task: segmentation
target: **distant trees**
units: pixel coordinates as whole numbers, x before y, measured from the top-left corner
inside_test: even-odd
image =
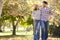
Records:
[[[53,19],[54,23],[52,21],[53,24],[50,28],[53,30],[50,30],[54,36],[60,36],[60,0],[51,0],[50,5],[51,6],[53,10],[53,14],[54,20]]]

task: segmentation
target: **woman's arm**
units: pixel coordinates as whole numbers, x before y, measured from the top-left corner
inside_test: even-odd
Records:
[[[32,17],[34,20],[34,14],[36,13],[32,12]]]

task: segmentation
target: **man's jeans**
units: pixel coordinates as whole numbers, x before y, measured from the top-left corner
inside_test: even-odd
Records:
[[[35,20],[34,23],[34,40],[39,40],[40,38],[40,20]]]
[[[48,36],[48,28],[49,22],[47,21],[42,21],[40,22],[41,26],[41,30],[42,34],[41,32],[42,36],[42,40],[47,40]]]

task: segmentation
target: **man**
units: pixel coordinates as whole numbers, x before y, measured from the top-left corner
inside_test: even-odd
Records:
[[[45,1],[43,1],[43,5],[40,10],[41,12],[41,24],[42,36],[42,40],[47,40],[48,36],[48,28],[50,16],[52,15],[52,11],[51,8],[48,7],[48,3]]]

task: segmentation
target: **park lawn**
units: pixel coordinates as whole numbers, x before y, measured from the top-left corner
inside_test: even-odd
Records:
[[[33,35],[33,31],[28,32],[26,31],[18,31],[17,30],[16,35]],[[0,36],[12,35],[12,32],[10,31],[6,31],[8,32],[0,32]]]

